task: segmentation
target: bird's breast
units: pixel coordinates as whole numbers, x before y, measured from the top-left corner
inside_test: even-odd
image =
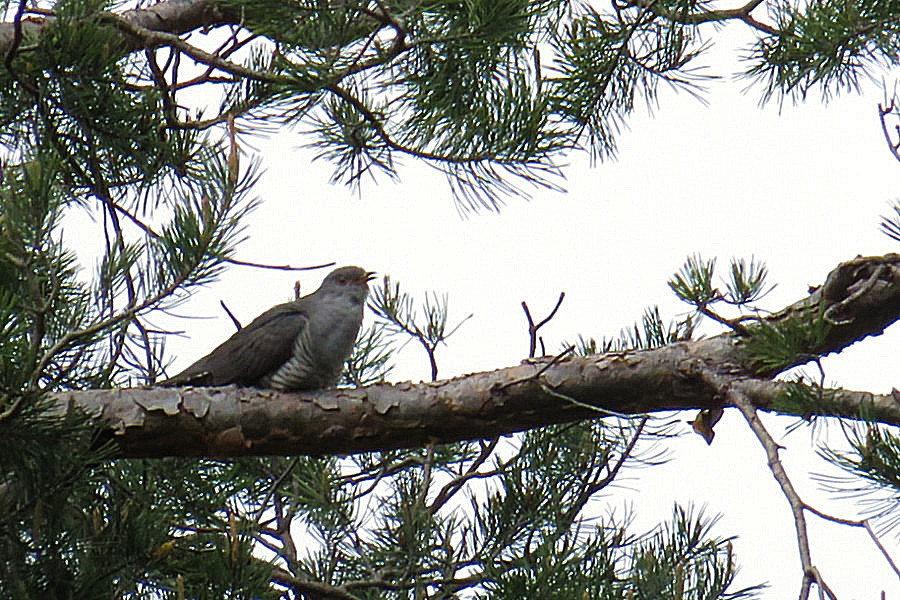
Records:
[[[280,389],[314,389],[333,385],[338,382],[345,362],[351,354],[362,321],[363,309],[362,304],[340,303],[330,303],[321,311],[309,315],[308,324],[295,340],[292,355],[288,361],[267,378],[268,385]]]
[[[352,351],[362,320],[362,307],[351,314],[334,315],[329,318],[322,319],[309,328],[309,333],[311,338],[311,347],[317,350],[313,358],[319,362],[326,364],[343,366],[344,362]]]

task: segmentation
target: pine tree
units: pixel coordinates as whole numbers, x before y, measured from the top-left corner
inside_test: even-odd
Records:
[[[695,508],[676,506],[670,520],[643,536],[621,514],[589,519],[586,508],[624,469],[649,467],[672,428],[646,413],[673,408],[700,408],[693,426],[710,440],[723,405],[738,407],[767,450],[777,478],[777,448],[754,417],[759,407],[809,418],[827,414],[866,423],[852,432],[853,450],[830,458],[873,486],[896,493],[900,444],[888,426],[900,423],[894,398],[824,388],[815,381],[771,382],[775,375],[878,332],[898,318],[898,256],[862,258],[839,265],[817,291],[770,317],[754,309],[768,287],[762,263],[734,260],[724,292],[714,286],[715,262],[692,256],[669,285],[691,308],[693,318],[667,325],[656,309],[618,339],[579,339],[551,357],[537,358],[540,324],[529,314],[532,359],[508,382],[489,389],[504,396],[505,416],[467,434],[443,428],[436,444],[428,441],[440,419],[374,435],[367,445],[277,456],[226,456],[204,453],[208,446],[170,445],[161,430],[117,418],[106,389],[153,384],[169,365],[156,317],[179,306],[237,259],[245,217],[260,201],[252,196],[258,163],[239,160],[249,137],[280,126],[295,127],[334,169],[334,181],[364,187],[368,178],[398,177],[397,159],[410,157],[444,173],[461,211],[500,210],[505,198],[559,183],[559,160],[582,149],[599,161],[615,155],[617,135],[640,99],[653,104],[661,84],[696,93],[704,81],[695,61],[707,47],[702,26],[739,21],[758,36],[743,72],[768,100],[801,99],[813,90],[832,95],[898,59],[897,6],[887,2],[824,0],[800,7],[756,1],[735,9],[714,9],[701,2],[627,0],[606,5],[548,0],[250,2],[187,0],[135,7],[87,0],[35,3],[6,1],[0,35],[0,424],[0,598],[631,598],[746,598],[760,590],[732,585],[738,565],[729,540],[710,531],[717,519]],[[445,297],[431,296],[420,304],[387,278],[374,290],[371,306],[377,316],[348,365],[346,385],[371,386],[387,412],[403,398],[375,390],[389,372],[392,345],[407,337],[424,348],[437,378],[436,348],[453,334]],[[593,382],[568,382],[565,369],[606,353],[632,356],[636,348],[652,367],[676,365],[681,351],[730,365],[745,381],[738,383],[713,370],[640,378],[605,393],[625,399],[613,407]],[[95,272],[85,273],[62,225],[78,211],[93,214],[103,254]],[[801,598],[828,587],[805,555]],[[698,319],[717,322],[725,334],[691,345],[691,330]],[[553,403],[559,417],[521,416],[530,397]],[[659,392],[676,375],[691,385],[683,405]],[[169,415],[152,389],[130,391],[166,423]],[[900,207],[882,224],[887,234],[900,240]],[[208,434],[183,418],[179,426],[206,440]],[[881,110],[885,123],[896,116],[894,102]],[[105,419],[75,406],[107,408]],[[808,507],[797,506],[798,532]],[[497,436],[526,428],[511,440]]]

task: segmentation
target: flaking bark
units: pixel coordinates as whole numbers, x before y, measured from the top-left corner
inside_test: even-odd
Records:
[[[117,13],[120,18],[132,25],[148,30],[179,35],[205,27],[239,23],[239,16],[231,14],[216,3],[206,0],[167,0],[145,8],[127,10]],[[6,57],[10,50],[18,50],[36,43],[44,33],[55,21],[55,17],[47,15],[26,15],[17,22],[0,23],[0,56]],[[122,33],[123,48],[127,51],[155,45]],[[17,43],[16,29],[21,32]]]

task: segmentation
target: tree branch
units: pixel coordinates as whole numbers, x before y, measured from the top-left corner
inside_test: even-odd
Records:
[[[127,10],[115,15],[116,19],[139,28],[176,35],[180,35],[200,28],[228,24],[239,24],[239,16],[229,14],[217,3],[207,0],[167,0],[145,8]],[[57,20],[53,15],[38,15],[25,17],[20,23],[0,23],[0,53],[10,61],[14,53],[23,51],[24,47],[16,41],[18,36],[24,42],[31,45],[48,28]],[[136,39],[124,48],[127,52],[144,48],[143,40]]]
[[[708,23],[719,23],[731,20],[740,20],[752,27],[767,34],[775,36],[781,34],[778,29],[755,19],[750,13],[761,4],[763,0],[751,0],[743,6],[737,8],[712,10],[704,9],[697,12],[684,13],[666,8],[651,0],[626,0],[625,4],[649,9],[659,16],[684,25],[698,25]]]
[[[796,530],[803,575],[801,586],[800,600],[807,600],[813,583],[828,594],[832,600],[837,600],[824,583],[811,559],[808,533],[804,511],[806,506],[795,489],[780,460],[779,453],[780,448],[765,428],[758,416],[756,407],[742,394],[733,390],[728,393],[729,403],[738,408],[765,450],[769,467],[790,505]]]
[[[759,409],[808,417],[811,409],[788,401],[801,383],[770,380],[778,373],[771,369],[760,376],[758,362],[746,352],[747,339],[732,331],[718,336],[651,349],[580,357],[530,359],[517,366],[431,383],[382,383],[358,389],[335,389],[299,394],[236,387],[94,390],[52,393],[53,415],[77,408],[95,416],[125,456],[199,455],[204,456],[343,454],[424,445],[428,443],[489,438],[542,425],[596,418],[598,413],[643,414],[661,411],[710,408],[723,406],[722,390],[731,389],[742,394]],[[877,335],[900,316],[900,256],[891,254],[880,257],[857,258],[835,267],[824,284],[806,298],[764,320],[758,326],[773,327],[831,312],[838,318],[814,348],[808,348],[794,360],[785,361],[782,370],[841,349],[870,335]],[[815,414],[854,418],[866,418],[900,426],[900,406],[892,395],[805,386],[822,401]]]

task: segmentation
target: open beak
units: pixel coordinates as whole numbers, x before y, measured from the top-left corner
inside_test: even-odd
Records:
[[[367,283],[372,280],[376,278],[377,273],[375,272],[366,272],[364,278],[365,282]]]

